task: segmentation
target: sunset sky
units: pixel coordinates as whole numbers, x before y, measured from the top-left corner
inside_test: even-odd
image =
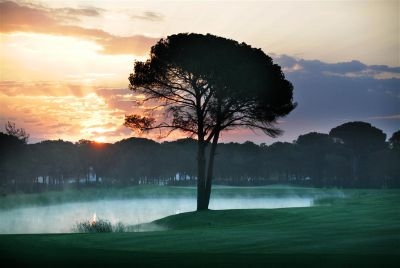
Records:
[[[159,1],[85,1],[55,0],[51,1],[0,1],[0,131],[4,131],[6,121],[12,121],[30,133],[30,143],[48,139],[61,139],[71,141],[82,139],[111,142],[137,135],[123,126],[124,115],[139,112],[146,107],[135,105],[134,100],[141,99],[128,90],[128,75],[132,72],[134,60],[145,60],[152,45],[162,38],[172,34],[183,32],[209,33],[233,39],[260,48],[282,66],[287,77],[294,85],[294,99],[299,105],[289,116],[281,120],[279,126],[286,133],[275,140],[257,132],[237,130],[223,134],[222,141],[242,141],[250,140],[256,142],[292,141],[302,134],[313,131],[326,132],[343,122],[359,120],[369,122],[382,129],[390,137],[394,131],[400,129],[400,1]],[[158,134],[154,133],[143,137],[156,138]],[[186,136],[177,133],[168,139]]]

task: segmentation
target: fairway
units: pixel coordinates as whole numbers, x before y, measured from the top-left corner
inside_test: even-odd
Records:
[[[346,197],[320,199],[315,206],[306,208],[223,210],[184,213],[157,220],[151,224],[164,227],[165,231],[133,233],[58,234],[0,235],[0,249],[2,261],[15,265],[59,267],[107,266],[134,267],[263,267],[269,266],[288,267],[395,267],[400,260],[400,214],[398,210],[400,202],[400,190],[346,190]]]

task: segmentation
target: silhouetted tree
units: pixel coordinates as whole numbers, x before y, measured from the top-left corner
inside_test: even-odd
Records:
[[[25,145],[23,141],[19,139],[16,136],[0,132],[0,194],[5,194],[10,191],[10,186],[13,185],[15,190],[17,182],[16,178],[17,178],[19,168],[23,165],[21,158],[23,154]]]
[[[35,192],[62,189],[74,179],[93,178],[91,171],[96,173],[96,178],[102,177],[102,184],[76,184],[80,187],[108,186],[111,184],[117,186],[134,185],[140,183],[150,184],[189,185],[194,184],[197,172],[195,157],[198,141],[190,138],[160,143],[144,138],[130,138],[111,144],[101,144],[86,140],[81,140],[75,144],[61,140],[45,141],[33,144],[26,144],[21,140],[14,136],[0,132],[0,195],[19,192]],[[400,187],[400,149],[398,141],[398,132],[394,133],[386,144],[380,131],[368,126],[378,135],[357,134],[357,138],[365,135],[364,144],[357,154],[357,180],[354,179],[353,168],[353,148],[349,139],[333,137],[322,133],[310,133],[299,136],[294,143],[277,142],[268,146],[264,144],[258,145],[251,142],[239,143],[223,143],[218,145],[218,151],[215,160],[215,183],[233,185],[258,185],[279,183],[323,187],[361,187],[390,188]],[[378,136],[378,142],[373,140]],[[211,149],[207,147],[206,153]]]
[[[111,168],[109,161],[106,161],[109,159],[105,159],[104,154],[109,154],[109,144],[105,143],[99,143],[94,141],[82,139],[75,143],[80,161],[77,166],[79,173],[79,175],[85,178],[86,183],[88,183],[91,175],[96,174],[96,183],[100,177],[107,174],[106,168]]]
[[[130,115],[126,117],[125,126],[143,131],[166,128],[172,130],[181,130],[197,137],[198,142],[197,165],[197,210],[203,210],[208,209],[211,187],[215,154],[220,132],[237,127],[244,127],[260,129],[270,136],[278,136],[281,131],[273,126],[278,118],[284,116],[296,108],[292,100],[293,85],[286,79],[279,65],[273,63],[272,59],[261,50],[253,48],[246,44],[208,34],[176,34],[161,40],[151,48],[150,59],[144,62],[135,62],[134,71],[129,78],[131,91],[147,96],[146,101],[154,100],[165,109],[166,115],[162,120],[157,120],[151,116]],[[210,152],[206,162],[206,145],[211,142]]]
[[[327,152],[330,148],[329,147],[333,141],[329,135],[321,133],[312,132],[307,134],[301,135],[297,138],[296,144],[302,157],[301,156],[304,172],[312,179],[314,186],[320,186],[324,183],[323,179],[326,178],[327,161],[325,157],[327,156]]]
[[[391,147],[391,149],[400,150],[400,130],[399,130],[395,132],[394,132],[389,140],[389,143]]]
[[[386,141],[386,134],[379,129],[366,122],[348,122],[332,129],[329,134],[331,137],[335,138],[337,142],[343,143],[349,152],[352,170],[353,183],[367,185],[366,178],[364,182],[359,182],[360,176],[366,177],[367,171],[368,161],[376,161],[373,159],[367,159],[374,153],[384,149],[386,146],[385,139]],[[362,166],[365,170],[360,170]]]
[[[123,184],[129,184],[145,183],[158,177],[159,152],[160,145],[155,141],[143,138],[128,138],[115,143],[115,156],[118,160],[114,168],[118,177],[121,179]]]
[[[294,144],[286,142],[275,142],[267,148],[267,153],[268,157],[265,161],[265,166],[271,171],[271,175],[274,181],[281,183],[288,183],[298,174],[300,169],[297,165],[299,161],[297,152]]]
[[[216,161],[215,176],[219,179],[221,183],[235,185],[250,184],[261,176],[262,165],[260,164],[261,160],[261,151],[259,146],[249,141],[242,144],[236,143],[219,144],[218,155],[215,161]]]
[[[174,184],[190,184],[194,179],[196,172],[195,157],[197,141],[188,137],[183,139],[179,139],[175,141],[162,143],[160,152],[161,154],[161,158],[157,166],[162,169],[162,173],[164,177],[171,178]]]
[[[80,163],[86,159],[82,158],[77,161],[76,156],[77,151],[73,143],[61,140],[46,140],[34,145],[37,159],[35,161],[39,171],[37,175],[41,175],[48,186],[54,189],[62,189],[64,182],[69,178],[75,175]]]
[[[26,144],[27,143],[29,138],[29,134],[27,133],[26,133],[25,129],[21,128],[16,128],[16,127],[15,123],[8,121],[6,125],[5,124],[5,129],[7,134],[15,137],[22,141]]]
[[[394,132],[389,140],[390,149],[388,151],[381,160],[384,164],[385,173],[386,177],[384,179],[386,184],[383,186],[392,187],[400,187],[400,133],[400,129],[399,131]]]

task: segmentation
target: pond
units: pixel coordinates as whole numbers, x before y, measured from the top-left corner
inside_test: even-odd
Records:
[[[0,234],[33,233],[65,233],[72,232],[72,228],[79,222],[91,219],[95,214],[98,219],[108,220],[113,224],[120,222],[126,225],[133,225],[150,222],[171,215],[196,210],[196,198],[141,198],[139,199],[105,200],[59,204],[55,205],[31,207],[19,208],[7,210],[0,210]],[[243,198],[220,197],[212,198],[209,207],[216,210],[227,209],[246,209],[265,208],[270,209],[292,207],[305,207],[312,206],[313,202],[313,198],[309,197],[257,197],[253,198],[249,197]]]

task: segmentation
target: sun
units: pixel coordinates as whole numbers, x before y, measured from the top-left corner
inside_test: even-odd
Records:
[[[105,143],[106,141],[106,137],[104,136],[99,136],[93,139],[93,140],[98,143]]]

